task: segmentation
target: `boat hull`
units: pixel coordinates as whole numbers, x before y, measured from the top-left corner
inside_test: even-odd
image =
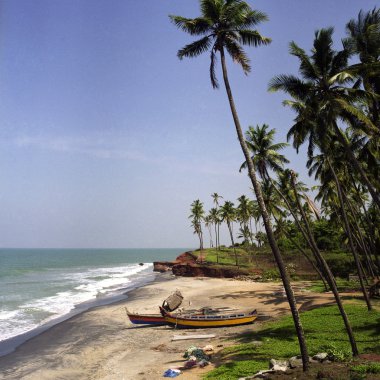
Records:
[[[127,314],[129,319],[131,323],[141,325],[155,325],[157,326],[162,325],[166,325],[167,323],[162,315],[156,314],[137,314],[131,313],[127,311]]]
[[[235,326],[249,324],[253,323],[256,319],[258,314],[254,311],[250,313],[238,313],[231,315],[224,316],[222,315],[206,315],[202,316],[196,315],[182,316],[178,316],[172,315],[168,313],[163,312],[164,319],[169,325],[178,328],[203,328],[224,327]]]

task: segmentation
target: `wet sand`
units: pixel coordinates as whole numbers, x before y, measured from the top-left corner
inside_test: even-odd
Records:
[[[168,274],[158,276],[156,281],[128,293],[128,299],[117,303],[92,309],[56,325],[21,345],[12,353],[0,358],[0,379],[57,380],[86,379],[101,380],[150,380],[161,379],[164,371],[169,368],[180,366],[184,363],[183,354],[190,345],[204,346],[211,343],[217,351],[232,344],[239,333],[255,330],[264,321],[290,312],[280,283],[259,283],[224,279],[175,277]],[[180,290],[184,297],[183,307],[194,309],[206,306],[217,307],[227,307],[248,310],[258,309],[259,316],[258,321],[251,325],[223,328],[188,330],[175,330],[167,326],[152,327],[132,325],[126,315],[125,306],[132,311],[154,313],[158,313],[158,305],[176,289]],[[333,299],[332,294],[318,294],[306,292],[301,282],[294,285],[299,309],[308,309],[314,305],[331,303]],[[213,364],[203,369],[195,368],[186,371],[178,378],[186,380],[199,379],[201,375],[212,368]],[[216,334],[215,338],[203,340],[193,340],[171,341],[174,335],[192,335],[194,334]]]

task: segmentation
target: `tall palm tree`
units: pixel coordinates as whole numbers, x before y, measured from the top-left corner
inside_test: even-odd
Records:
[[[253,244],[252,239],[252,235],[249,226],[250,216],[251,218],[250,211],[250,200],[244,195],[243,195],[238,198],[239,203],[236,209],[236,215],[241,227],[241,231],[244,236],[244,240],[248,243],[249,243]]]
[[[343,220],[344,228],[348,238],[350,250],[354,257],[362,290],[368,309],[371,310],[372,306],[365,286],[359,258],[355,247],[353,235],[347,216],[346,207],[342,189],[341,181],[339,180],[337,171],[334,167],[339,168],[338,164],[342,164],[341,160],[332,164],[334,159],[332,152],[336,151],[333,146],[329,154],[321,154],[316,157],[309,159],[307,166],[310,167],[309,175],[316,171],[316,178],[320,179],[322,183],[329,181],[329,180],[334,182],[336,191],[338,197],[340,212]],[[318,160],[318,163],[314,162]]]
[[[284,103],[297,112],[295,122],[288,134],[288,139],[293,138],[293,145],[297,150],[308,138],[308,155],[312,155],[315,146],[321,149],[328,149],[332,141],[337,140],[346,153],[347,157],[351,162],[354,169],[360,176],[363,183],[367,188],[376,204],[380,207],[379,189],[376,189],[370,181],[362,165],[350,148],[350,144],[338,124],[338,120],[342,120],[353,127],[358,128],[358,133],[377,133],[376,127],[367,115],[356,106],[357,102],[373,99],[373,95],[356,87],[352,88],[345,87],[345,84],[352,82],[353,77],[347,69],[348,65],[349,51],[345,49],[336,52],[332,48],[333,42],[332,38],[333,28],[316,31],[311,57],[293,41],[290,45],[290,52],[299,59],[300,63],[299,69],[302,79],[292,75],[280,75],[270,80],[269,89],[273,91],[281,90],[291,95],[293,99]],[[352,123],[356,119],[361,123]]]
[[[238,261],[236,253],[235,244],[233,234],[233,223],[236,219],[236,211],[233,203],[229,201],[225,201],[225,203],[221,206],[220,210],[220,214],[222,221],[226,222],[230,235],[230,237],[235,256],[235,260],[237,266],[238,265]]]
[[[191,204],[191,215],[190,213],[189,219],[191,219],[192,225],[194,229],[194,233],[198,235],[200,247],[201,252],[203,249],[203,239],[202,222],[204,218],[205,214],[203,206],[203,203],[198,199]]]
[[[217,193],[215,191],[211,196],[213,200],[215,207],[217,213],[219,210],[219,200],[224,198]],[[220,234],[220,222],[218,219],[216,226],[216,246],[219,251],[220,249],[220,238],[219,240]]]
[[[255,46],[266,45],[270,43],[270,39],[262,36],[257,30],[251,29],[260,23],[267,20],[267,16],[261,12],[253,10],[245,1],[237,0],[200,0],[201,16],[193,19],[186,18],[179,16],[170,16],[171,20],[177,27],[191,35],[202,37],[179,50],[177,55],[181,60],[185,57],[194,58],[209,50],[210,53],[210,74],[211,84],[216,89],[218,85],[215,70],[217,55],[219,55],[221,61],[223,77],[229,103],[237,134],[248,167],[248,171],[261,212],[270,245],[278,266],[292,314],[299,343],[305,372],[309,368],[308,354],[302,326],[299,315],[293,291],[287,271],[275,239],[269,216],[264,203],[259,182],[258,182],[249,150],[245,141],[229,81],[226,62],[226,51],[232,57],[233,61],[241,66],[246,75],[250,70],[250,62],[244,50],[242,45]]]
[[[351,19],[346,26],[348,37],[344,40],[344,44],[353,54],[357,54],[360,60],[360,64],[353,65],[362,79],[364,90],[380,94],[380,69],[379,65],[380,57],[380,8],[375,7],[372,11],[366,12],[360,11],[357,19]],[[380,103],[379,98],[374,98],[368,103],[370,115],[375,125],[380,129]]]
[[[211,215],[209,214],[204,218],[205,226],[209,232],[210,244],[210,248],[213,248],[212,230],[213,220]]]
[[[324,275],[333,293],[339,309],[341,315],[345,325],[346,331],[350,341],[353,356],[358,356],[359,352],[357,346],[349,320],[347,315],[344,309],[336,284],[335,279],[326,261],[320,252],[315,241],[309,224],[308,219],[305,214],[304,210],[301,204],[299,195],[297,189],[297,176],[294,171],[290,171],[290,177],[295,198],[296,203],[304,221],[305,228],[306,228],[309,239],[309,241],[314,252],[322,269]]]

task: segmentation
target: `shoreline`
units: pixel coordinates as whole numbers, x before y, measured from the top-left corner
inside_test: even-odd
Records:
[[[107,295],[103,297],[89,300],[77,305],[68,313],[54,318],[26,332],[4,340],[0,342],[0,358],[14,352],[19,346],[50,329],[56,325],[64,322],[76,316],[96,308],[110,305],[127,300],[131,292],[136,289],[155,281],[157,274],[156,272],[148,272],[147,276],[142,278],[128,286],[128,284],[116,294]]]
[[[259,283],[224,279],[188,277],[176,277],[168,273],[157,275],[153,281],[128,292],[128,298],[103,306],[96,306],[55,325],[17,347],[15,351],[0,357],[1,379],[16,379],[39,380],[46,379],[89,379],[103,380],[136,378],[143,380],[160,378],[166,369],[183,364],[182,354],[191,345],[203,346],[209,344],[224,347],[233,343],[233,337],[245,331],[255,330],[265,320],[289,313],[289,307],[284,296],[281,283]],[[195,330],[176,330],[166,326],[157,327],[132,325],[126,315],[124,307],[143,313],[159,312],[157,306],[176,289],[180,290],[184,296],[183,308],[197,308],[205,306],[217,307],[226,306],[242,309],[258,308],[259,316],[257,323],[251,325],[197,330],[197,334],[216,334],[215,338],[199,341],[190,340],[171,342],[173,335],[193,335]],[[310,303],[329,302],[333,298],[330,294],[318,295],[301,291],[303,286],[296,284],[295,289],[301,309],[305,305],[309,307]],[[183,379],[198,379],[201,374],[211,369],[212,365],[203,369],[195,368],[182,374]]]

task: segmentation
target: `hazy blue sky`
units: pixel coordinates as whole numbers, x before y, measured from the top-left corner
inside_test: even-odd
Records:
[[[198,198],[204,201],[206,209],[212,207],[210,193],[217,192],[233,202],[242,194],[251,195],[248,177],[238,172],[242,157],[233,126],[225,92],[212,90],[208,75],[209,55],[193,60],[178,61],[176,51],[192,39],[169,23],[168,14],[177,14],[189,17],[199,16],[197,0],[0,0],[0,247],[190,247],[198,244],[188,224],[189,204]],[[314,32],[318,28],[335,26],[336,48],[340,47],[340,40],[345,34],[345,23],[356,16],[360,9],[370,10],[379,2],[372,0],[259,0],[249,2],[253,7],[267,13],[271,20],[258,27],[262,34],[273,39],[271,46],[246,49],[252,61],[252,74],[246,78],[238,67],[229,62],[231,84],[243,126],[267,123],[278,131],[277,140],[283,142],[294,115],[280,104],[285,95],[267,93],[267,82],[276,74],[297,72],[297,60],[288,54],[288,44],[292,39],[307,50],[311,48]],[[306,174],[304,157],[290,148],[284,151],[305,182],[311,183]]]

